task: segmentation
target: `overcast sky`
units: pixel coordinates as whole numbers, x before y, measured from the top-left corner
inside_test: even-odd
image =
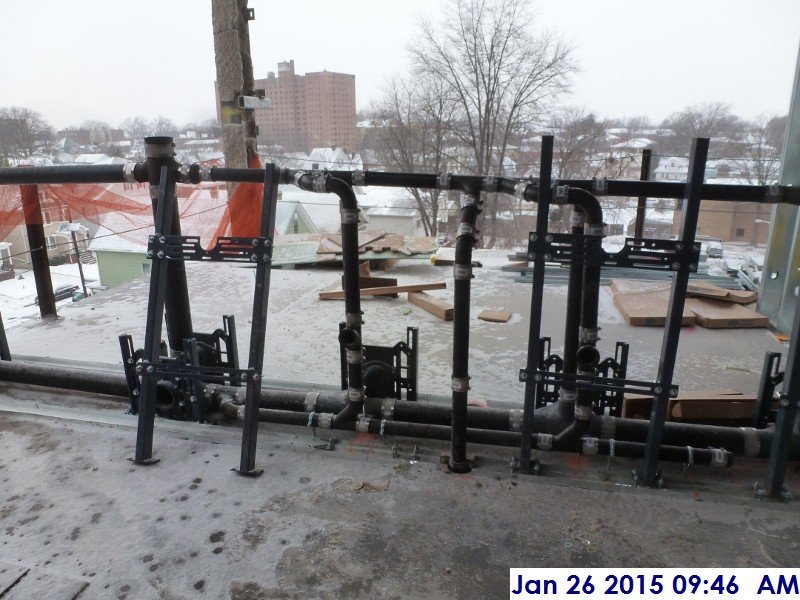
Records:
[[[729,102],[734,112],[749,119],[761,113],[785,113],[788,109],[800,38],[800,0],[671,0],[657,3],[639,0],[541,0],[536,3],[538,28],[556,32],[573,44],[581,72],[574,77],[573,93],[561,102],[581,106],[607,117],[645,115],[657,121],[691,104],[713,101]],[[116,125],[128,116],[163,114],[180,124],[214,117],[214,65],[210,0],[0,0],[0,106],[27,106],[40,112],[58,129],[94,118]],[[295,59],[296,72],[327,70],[356,74],[357,107],[362,110],[379,97],[386,79],[407,69],[405,47],[413,38],[418,18],[437,19],[445,0],[249,0],[257,19],[250,26],[255,77],[264,77],[281,60]]]

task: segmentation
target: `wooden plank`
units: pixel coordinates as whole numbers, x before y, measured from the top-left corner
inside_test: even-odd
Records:
[[[339,243],[325,236],[320,242],[317,251],[318,254],[328,254],[332,253],[337,254],[337,253],[341,254],[343,250]]]
[[[433,257],[432,263],[436,266],[454,266],[455,262],[454,259],[448,259]],[[471,263],[473,268],[480,268],[484,265],[479,261],[472,261]]]
[[[446,289],[446,282],[439,282],[437,283],[390,286],[372,288],[366,288],[361,290],[361,297],[399,293],[422,291],[441,289]],[[344,291],[327,291],[319,293],[319,299],[323,300],[344,299]]]
[[[697,323],[702,327],[715,329],[726,328],[748,328],[769,327],[769,318],[762,315],[751,308],[738,304],[732,304],[728,302],[697,298],[688,298],[687,307],[694,313]]]
[[[743,396],[740,391],[732,388],[723,388],[721,389],[703,389],[682,391],[677,398],[670,398],[668,402],[667,420],[672,420],[673,410],[677,403],[681,403],[684,407],[696,403],[701,405],[705,403],[718,402],[749,401],[750,396]],[[649,419],[652,408],[653,395],[626,393],[623,397],[622,416],[628,418],[638,418]],[[692,409],[683,408],[682,411],[691,411]]]
[[[661,291],[644,292],[616,293],[613,298],[615,304],[628,324],[632,326],[665,326],[669,300],[669,291]],[[695,321],[695,313],[685,306],[682,321],[683,326],[692,325]]]
[[[453,320],[454,308],[451,303],[443,299],[434,297],[424,292],[408,292],[408,298],[409,302],[421,308],[445,321],[449,321]]]
[[[359,276],[359,283],[360,289],[382,287],[397,286],[397,278],[363,276]],[[385,295],[394,297],[398,297],[398,293],[390,293]],[[344,289],[344,276],[341,277],[341,289]]]
[[[377,240],[383,238],[386,234],[385,230],[375,230],[371,231],[367,230],[368,231],[359,231],[358,236],[359,251],[364,250],[366,245],[373,243]]]
[[[0,563],[0,596],[2,596],[22,578],[28,573],[29,569],[20,565],[15,565],[4,563]]]
[[[506,310],[494,310],[486,309],[480,312],[477,318],[485,321],[492,322],[496,322],[505,323],[509,321],[512,315],[512,313]]]
[[[73,579],[50,573],[34,568],[6,593],[2,596],[4,600],[28,600],[32,599],[65,600],[75,600],[88,585],[88,581]]]

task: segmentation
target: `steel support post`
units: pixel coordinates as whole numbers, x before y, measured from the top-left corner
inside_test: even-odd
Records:
[[[256,274],[248,368],[252,372],[247,382],[240,465],[238,471],[241,475],[258,476],[264,471],[256,468],[255,462],[259,415],[259,405],[264,354],[271,269],[271,259],[274,234],[280,170],[273,164],[267,164],[265,167],[260,232],[261,241],[269,250],[264,256],[265,260],[259,261],[256,267]]]
[[[12,361],[11,355],[3,322],[2,315],[0,315],[0,360],[7,361]]]
[[[781,352],[767,352],[765,358],[757,396],[752,425],[752,428],[761,429],[767,426],[776,385],[782,381],[784,374],[779,372],[781,360]]]
[[[782,392],[780,396],[779,405],[768,463],[768,476],[765,494],[770,497],[781,497],[784,492],[784,480],[795,428],[798,422],[798,402],[800,402],[800,341],[800,307],[795,307],[790,346],[787,355],[787,365]],[[796,302],[800,305],[800,296]]]
[[[153,373],[154,365],[160,361],[161,338],[167,288],[169,262],[160,251],[152,257],[153,263],[151,274],[142,365],[141,384],[138,411],[138,427],[134,462],[145,465],[157,462],[152,456],[156,387],[159,376]],[[172,234],[170,226],[177,211],[175,170],[169,166],[161,166],[155,222],[155,236]]]
[[[656,485],[658,477],[658,458],[662,441],[669,397],[672,385],[689,277],[690,273],[698,267],[683,259],[673,264],[674,274],[667,314],[656,381],[658,385],[655,395],[651,414],[644,460],[643,481],[648,485]],[[694,245],[709,144],[708,138],[697,138],[693,140],[684,199],[682,205],[682,217],[679,235],[679,240],[685,252]]]
[[[639,196],[637,204],[637,208],[634,237],[641,240],[644,236],[644,226],[646,214],[647,196]],[[648,181],[650,177],[651,167],[652,149],[642,149],[642,158],[640,178],[641,181]]]
[[[31,265],[34,276],[39,308],[41,317],[57,315],[55,300],[50,271],[46,237],[44,232],[43,221],[38,186],[34,185],[24,185],[20,186]]]
[[[531,469],[531,439],[538,387],[533,378],[541,362],[542,346],[540,339],[542,302],[545,271],[545,257],[538,253],[533,259],[534,266],[531,299],[526,369],[528,375],[525,385],[524,410],[521,429],[520,468],[524,473]],[[554,138],[550,136],[542,136],[538,195],[536,235],[543,239],[547,233],[549,216]]]
[[[183,352],[183,340],[193,336],[193,329],[184,261],[170,261],[168,265],[165,304],[165,316],[169,346],[172,352]],[[159,182],[162,167],[167,166],[174,170],[178,167],[174,160],[174,146],[172,137],[145,137],[145,149],[150,187],[150,192],[154,215],[156,216],[159,199]],[[168,229],[159,230],[162,234],[181,235],[179,212],[176,208],[172,214]]]

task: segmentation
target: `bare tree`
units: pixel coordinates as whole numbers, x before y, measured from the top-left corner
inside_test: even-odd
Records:
[[[140,116],[126,118],[120,125],[128,138],[128,139],[141,142],[145,136],[149,134],[152,128],[150,123],[145,117]]]
[[[376,137],[378,146],[376,150],[379,159],[386,167],[405,172],[420,172],[437,173],[447,168],[446,148],[452,125],[450,121],[454,104],[447,88],[440,80],[424,78],[411,80],[397,79],[390,82],[384,97],[372,110],[372,119],[378,124]],[[438,223],[441,195],[439,190],[421,190],[417,188],[409,188],[418,208],[426,235],[436,236],[438,232]]]
[[[671,129],[675,135],[663,141],[659,148],[661,154],[685,155],[689,150],[692,139],[698,137],[718,138],[710,145],[709,154],[712,158],[724,157],[736,152],[735,141],[741,137],[743,130],[743,122],[735,115],[730,112],[730,105],[719,102],[712,102],[688,107],[682,111],[672,114],[664,121],[663,126]]]
[[[762,114],[753,121],[745,124],[745,131],[743,157],[735,161],[741,175],[750,185],[767,185],[775,182],[779,174],[782,153],[788,120],[787,116],[779,117],[771,117]]]
[[[54,136],[52,128],[38,112],[22,107],[2,107],[0,111],[0,156],[7,158],[26,158],[46,147],[48,143],[52,141]]]
[[[607,146],[606,139],[607,122],[598,120],[594,113],[587,113],[584,108],[571,107],[555,113],[550,122],[550,127],[554,133],[554,166],[555,176],[560,179],[593,177],[597,175],[604,165]]]
[[[440,22],[420,21],[419,36],[409,48],[416,72],[442,82],[455,98],[458,109],[454,115],[454,131],[471,153],[471,171],[480,174],[502,174],[509,141],[525,127],[535,121],[555,98],[566,89],[568,77],[574,69],[570,48],[550,34],[532,35],[533,18],[526,0],[450,0],[444,17]],[[498,205],[496,195],[487,199],[481,222],[487,215],[491,222],[489,246],[495,236]]]
[[[150,133],[153,135],[174,135],[177,130],[175,123],[166,117],[159,115],[150,123]]]

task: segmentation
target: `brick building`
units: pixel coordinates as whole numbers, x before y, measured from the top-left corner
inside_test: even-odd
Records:
[[[277,76],[271,72],[267,78],[255,80],[255,89],[263,89],[272,103],[271,108],[255,111],[261,139],[267,143],[281,145],[287,152],[300,151],[307,152],[316,147],[340,147],[350,152],[358,150],[358,139],[356,127],[355,75],[324,71],[296,75],[293,60],[279,63]]]

